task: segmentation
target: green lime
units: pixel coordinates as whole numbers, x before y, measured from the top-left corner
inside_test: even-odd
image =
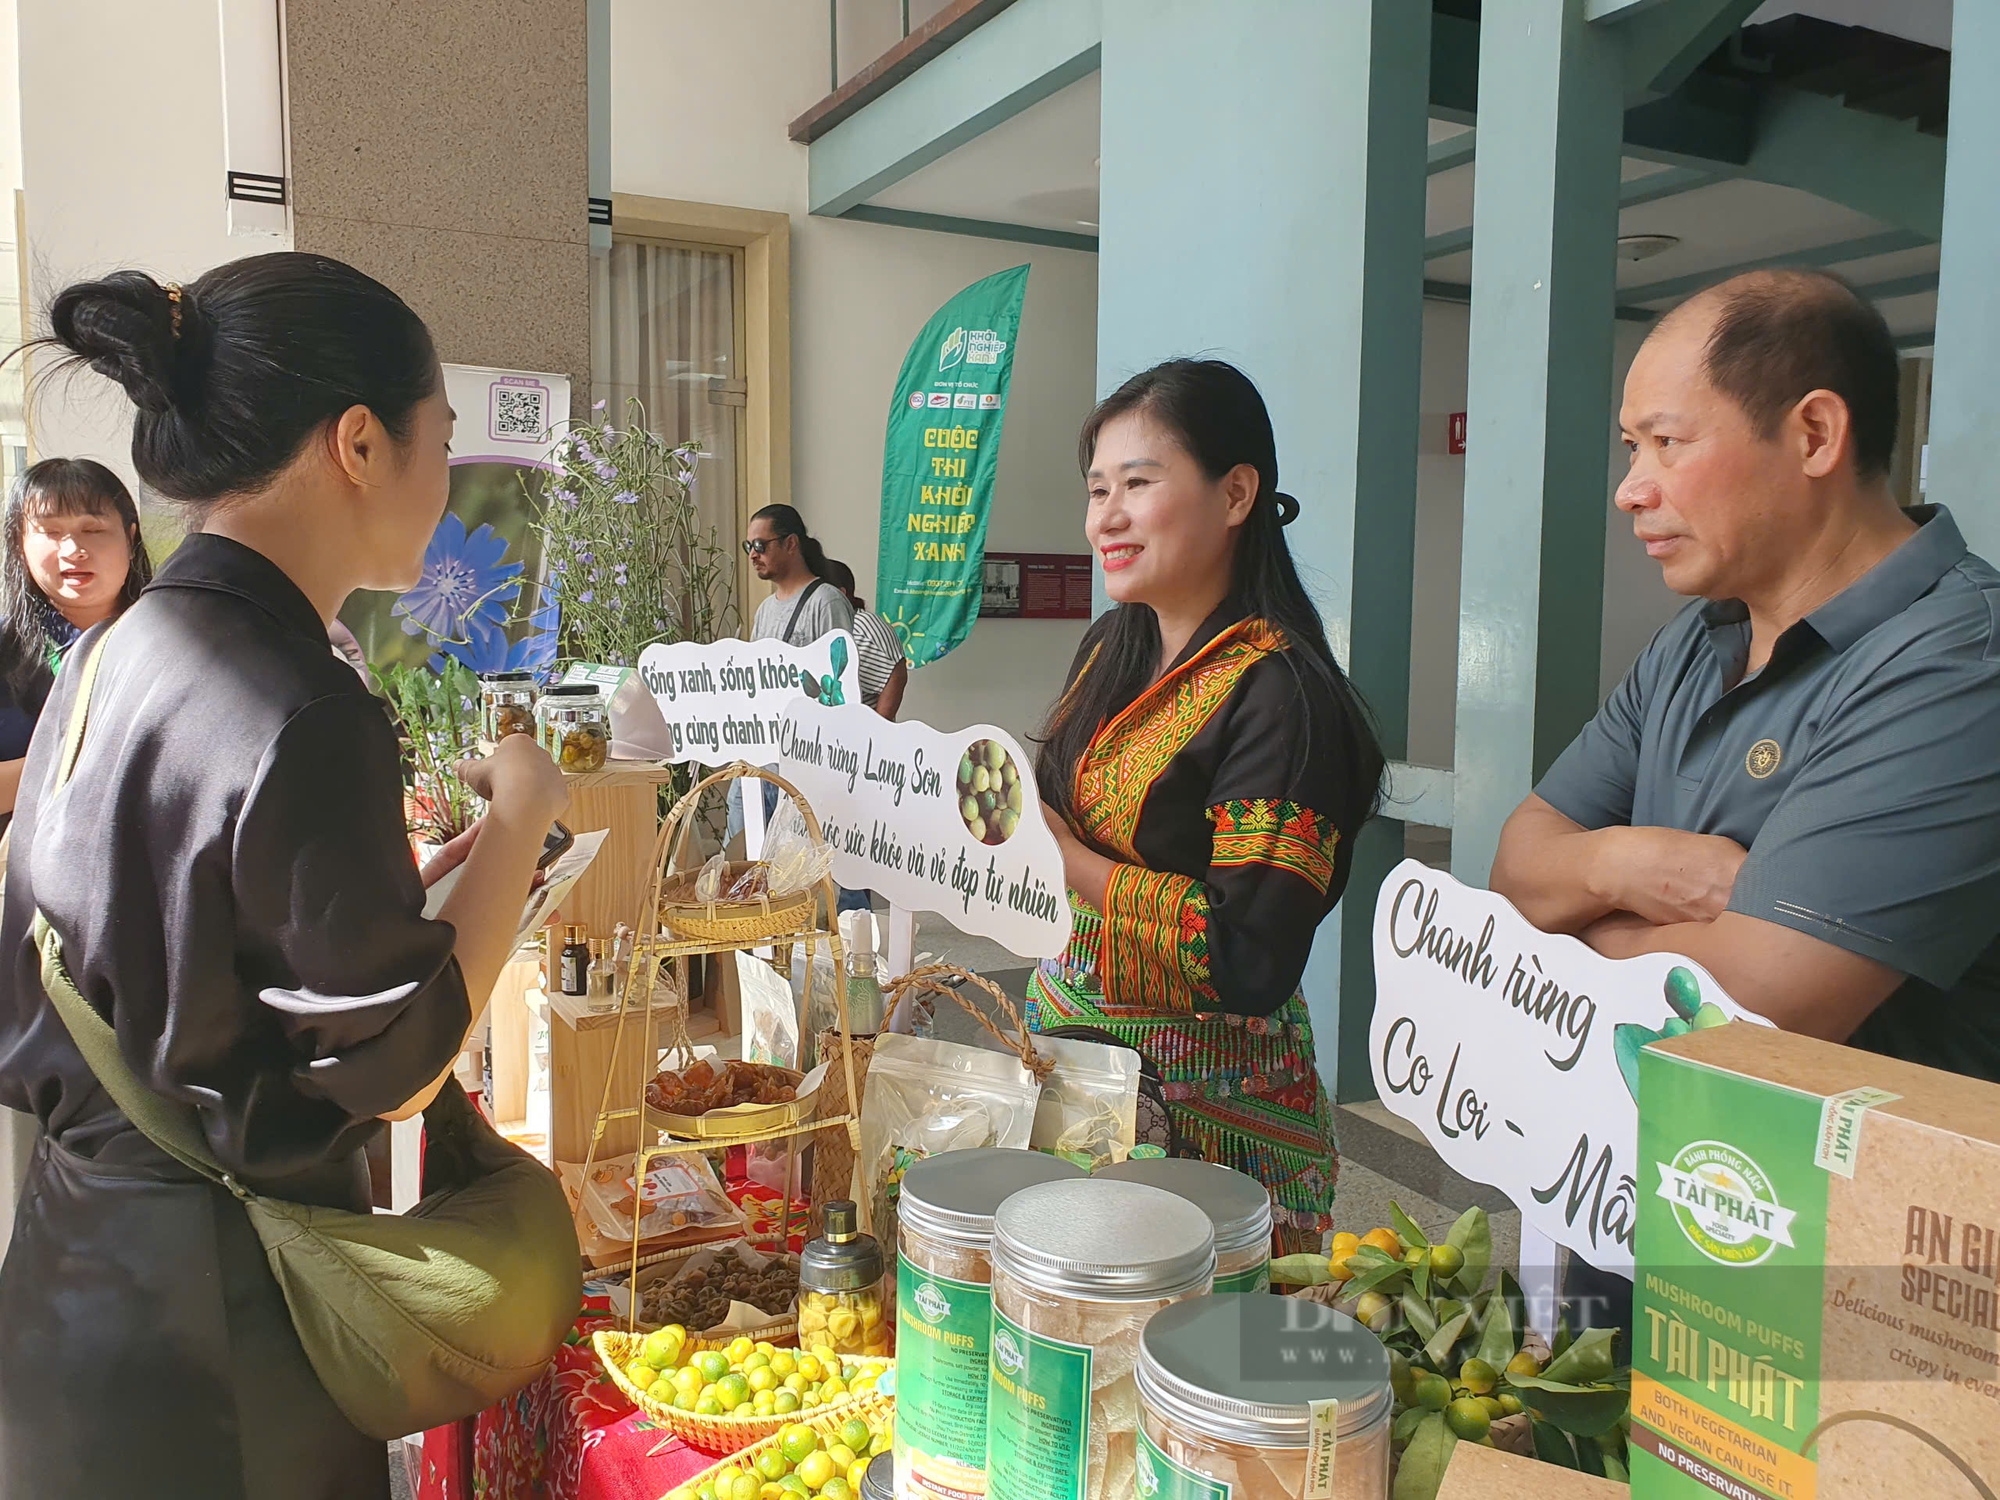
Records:
[[[846,1479],[838,1476],[828,1480],[819,1492],[823,1500],[855,1500],[854,1492]]]
[[[1424,1264],[1429,1260],[1431,1251],[1426,1247],[1418,1246],[1411,1248],[1404,1252],[1403,1257],[1404,1263],[1412,1268]]]
[[[798,1393],[789,1389],[781,1389],[773,1393],[773,1412],[780,1414],[795,1414],[800,1408],[800,1398]]]
[[[715,1482],[712,1480],[701,1485],[696,1492],[697,1500],[718,1500]]]
[[[724,1409],[720,1402],[712,1395],[699,1397],[694,1403],[693,1410],[697,1415],[718,1417],[724,1414]]]
[[[872,1434],[866,1421],[858,1417],[849,1419],[840,1427],[839,1440],[851,1450],[858,1454],[866,1449],[871,1440]]]
[[[712,1383],[721,1381],[729,1372],[730,1367],[728,1357],[721,1350],[708,1350],[701,1353],[693,1363],[705,1381]]]
[[[717,1399],[727,1408],[733,1408],[748,1401],[751,1394],[750,1386],[743,1374],[729,1373],[717,1380],[715,1391]]]
[[[787,1425],[778,1435],[778,1449],[786,1460],[793,1464],[799,1463],[820,1447],[818,1435],[812,1427],[802,1423]]]
[[[1465,1261],[1463,1252],[1459,1247],[1446,1243],[1431,1247],[1429,1254],[1430,1269],[1433,1274],[1448,1279],[1455,1276],[1463,1269]]]
[[[755,1473],[741,1474],[732,1482],[730,1500],[759,1500],[763,1482]]]
[[[1486,1412],[1490,1421],[1497,1421],[1509,1415],[1503,1402],[1497,1397],[1487,1395],[1475,1398]]]
[[[775,1449],[765,1451],[756,1461],[757,1470],[766,1480],[777,1481],[790,1472],[791,1466],[787,1459],[786,1455]]]
[[[1540,1374],[1542,1366],[1533,1354],[1524,1349],[1516,1353],[1509,1361],[1506,1367],[1506,1374],[1510,1376],[1535,1376]]]
[[[1518,1414],[1524,1409],[1523,1404],[1519,1397],[1509,1392],[1502,1392],[1497,1399],[1503,1414],[1508,1415]]]
[[[1391,1350],[1390,1354],[1391,1364],[1391,1387],[1396,1404],[1405,1409],[1415,1404],[1415,1388],[1417,1372],[1403,1352]]]
[[[1452,1402],[1451,1384],[1444,1377],[1433,1372],[1425,1371],[1416,1376],[1413,1392],[1416,1404],[1432,1411],[1444,1411]]]
[[[816,1492],[833,1478],[836,1472],[833,1460],[823,1451],[815,1451],[807,1456],[798,1466],[795,1472],[809,1490]]]
[[[1446,1422],[1454,1434],[1462,1440],[1477,1442],[1486,1437],[1491,1427],[1491,1420],[1478,1398],[1466,1397],[1452,1401],[1445,1410]]]
[[[642,1359],[630,1361],[625,1367],[624,1372],[629,1382],[636,1388],[642,1391],[649,1390],[658,1377],[658,1371]]]
[[[677,1390],[674,1395],[672,1404],[674,1409],[685,1412],[694,1412],[699,1403],[699,1398],[692,1392]]]
[[[1498,1383],[1498,1373],[1488,1361],[1477,1358],[1465,1360],[1459,1372],[1460,1383],[1474,1396],[1484,1396],[1493,1392]]]
[[[729,1414],[736,1419],[747,1419],[756,1416],[754,1404],[749,1399],[738,1404]]]
[[[667,1370],[677,1365],[686,1341],[685,1330],[677,1325],[671,1325],[650,1332],[644,1340],[641,1357],[656,1370]]]
[[[804,1482],[795,1474],[788,1474],[779,1481],[781,1487],[789,1492],[803,1497],[810,1494]]]

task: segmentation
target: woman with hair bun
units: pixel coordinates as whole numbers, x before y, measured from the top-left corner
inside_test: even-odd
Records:
[[[1338,664],[1282,534],[1299,504],[1279,490],[1274,432],[1261,395],[1241,370],[1217,360],[1173,360],[1133,377],[1094,409],[1079,438],[1089,498],[1084,527],[1116,606],[1090,626],[1043,736],[1036,776],[1063,858],[1075,922],[1070,950],[1030,979],[1030,1027],[1089,1029],[1138,1050],[1159,1069],[1174,1124],[1191,1150],[1260,1179],[1271,1193],[1279,1253],[1320,1250],[1329,1227],[1337,1166],[1330,1104],[1318,1074],[1311,1021],[1300,988],[1316,929],[1341,897],[1358,831],[1376,806],[1384,760],[1364,706]]]
[[[371,1203],[363,1149],[385,1119],[409,1119],[437,1097],[506,958],[546,830],[567,799],[553,761],[521,736],[461,772],[491,809],[482,824],[419,877],[404,831],[397,743],[380,707],[328,645],[328,628],[353,589],[409,589],[447,499],[451,415],[429,332],[396,294],[349,266],[320,256],[279,252],[222,265],[182,289],[131,270],[67,288],[53,301],[49,345],[121,385],[136,407],[131,454],[139,478],[187,512],[192,532],[121,621],[92,630],[71,653],[98,668],[81,755],[65,783],[59,754],[82,672],[62,672],[29,749],[15,814],[0,931],[0,1104],[36,1114],[43,1127],[0,1278],[0,1467],[9,1494],[364,1498],[388,1493],[384,1447],[349,1424],[312,1372],[248,1215],[230,1194],[161,1152],[113,1105],[44,992],[32,928],[38,908],[56,932],[79,993],[114,1029],[124,1062],[145,1086],[195,1112],[211,1156],[264,1195],[365,1213]],[[423,917],[425,883],[457,863],[463,870],[437,921]]]

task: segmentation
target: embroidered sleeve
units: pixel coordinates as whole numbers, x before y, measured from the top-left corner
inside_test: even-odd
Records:
[[[1210,979],[1209,929],[1210,911],[1206,890],[1200,883],[1181,875],[1122,864],[1115,866],[1106,893],[1100,973],[1105,999],[1112,1004],[1186,1013],[1218,1009],[1218,1000]]]
[[[1212,867],[1221,868],[1264,866],[1300,876],[1324,897],[1331,883],[1339,834],[1330,819],[1296,802],[1283,799],[1227,799],[1210,807],[1206,812],[1213,829]]]

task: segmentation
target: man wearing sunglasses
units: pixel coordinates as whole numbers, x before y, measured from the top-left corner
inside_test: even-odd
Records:
[[[752,517],[743,546],[759,579],[771,583],[775,592],[758,607],[752,625],[752,639],[781,639],[791,645],[807,645],[835,630],[852,630],[853,608],[841,590],[825,581],[826,557],[818,541],[810,536],[799,513],[790,505],[776,504],[759,509]]]

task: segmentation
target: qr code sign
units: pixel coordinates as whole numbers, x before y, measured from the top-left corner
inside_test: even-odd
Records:
[[[541,442],[548,432],[549,392],[547,387],[539,383],[496,383],[491,389],[490,425],[492,437],[498,440]]]

